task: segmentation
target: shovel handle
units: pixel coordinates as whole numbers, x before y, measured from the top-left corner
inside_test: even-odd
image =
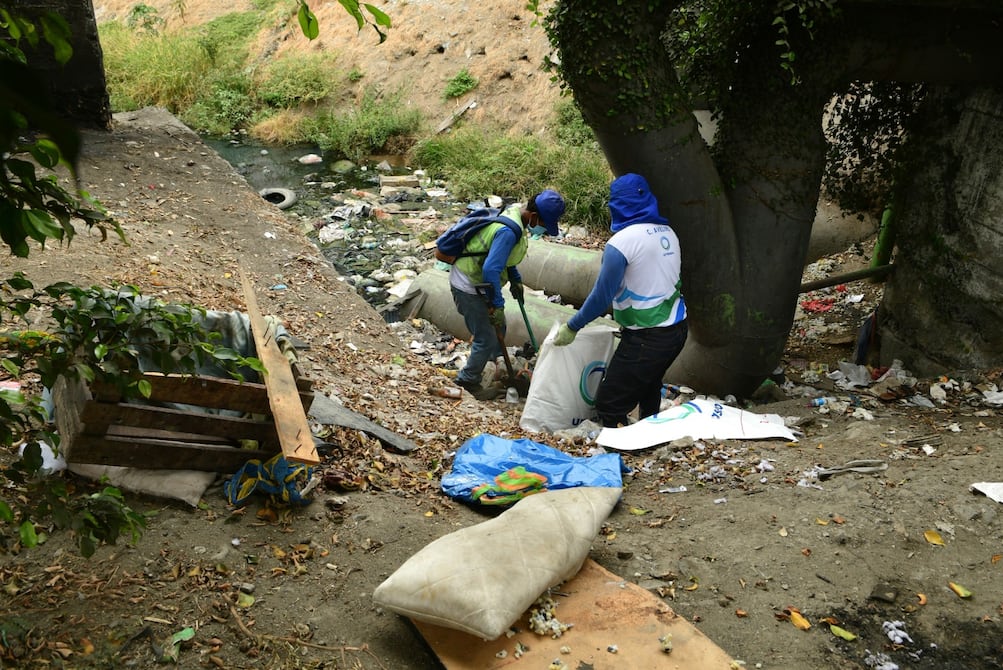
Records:
[[[530,340],[530,342],[534,352],[539,351],[534,333],[533,332],[524,304],[524,300],[517,300]]]

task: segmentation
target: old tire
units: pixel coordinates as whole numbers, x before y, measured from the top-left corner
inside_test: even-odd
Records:
[[[280,209],[284,210],[294,205],[297,200],[297,196],[292,190],[283,188],[266,188],[259,191],[259,195],[269,202],[275,205]]]

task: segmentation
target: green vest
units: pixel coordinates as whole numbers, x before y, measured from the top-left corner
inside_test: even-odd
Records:
[[[489,249],[494,237],[501,228],[506,227],[504,223],[490,223],[472,237],[463,250],[467,253],[479,254],[483,252],[485,255],[464,256],[457,259],[454,265],[469,277],[474,284],[483,283],[483,266]],[[515,266],[525,257],[528,249],[528,235],[523,231],[505,263],[505,268],[500,275],[500,282],[503,286],[508,280],[507,268]],[[515,204],[504,210],[501,215],[521,225],[521,205]]]

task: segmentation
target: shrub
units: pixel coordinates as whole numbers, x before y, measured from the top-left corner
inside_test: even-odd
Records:
[[[473,200],[493,194],[522,199],[528,198],[543,188],[552,187],[559,191],[568,203],[564,222],[584,225],[594,232],[603,232],[608,228],[609,217],[606,205],[611,174],[604,156],[596,146],[567,146],[553,139],[530,137],[509,138],[502,130],[471,126],[461,126],[449,133],[420,140],[411,151],[412,163],[421,166],[431,177],[448,180],[453,195],[460,200]]]
[[[371,89],[366,91],[361,101],[351,109],[327,110],[303,121],[302,130],[305,139],[316,144],[322,149],[356,161],[372,153],[402,153],[409,148],[422,123],[422,116],[418,110],[407,107],[402,101],[402,94],[398,92],[385,95]]]
[[[144,3],[139,3],[131,8],[127,15],[126,22],[127,26],[132,29],[150,33],[157,33],[165,23],[164,19],[159,16],[157,9]]]
[[[305,55],[288,55],[273,61],[261,71],[256,79],[256,95],[261,102],[273,108],[290,109],[305,103],[316,103],[327,97],[331,92],[332,82],[336,79],[332,59],[322,52]]]
[[[222,16],[192,32],[172,34],[161,34],[134,31],[115,21],[98,25],[112,110],[123,111],[150,105],[163,106],[178,116],[208,119],[218,115],[219,108],[234,108],[233,94],[242,90],[228,84],[243,77],[249,41],[262,24],[262,13],[252,11]],[[188,109],[196,105],[203,107],[189,114]],[[231,110],[229,116],[246,116],[244,112],[235,115]]]
[[[184,123],[199,132],[216,137],[222,137],[236,130],[244,128],[253,120],[256,110],[248,91],[250,82],[237,78],[230,78],[215,83],[209,87],[209,93],[178,115]]]
[[[190,35],[167,36],[134,33],[124,26],[113,22],[102,25],[100,35],[104,56],[107,83],[113,111],[123,111],[149,105],[163,106],[175,113],[192,105],[202,93],[207,75],[213,68],[212,56],[201,45],[198,37]]]
[[[478,80],[470,74],[468,70],[464,68],[451,79],[447,84],[444,93],[444,99],[450,99],[457,98],[472,90],[478,86]]]
[[[597,141],[593,130],[585,122],[576,103],[570,98],[561,98],[556,106],[557,124],[554,131],[558,141],[571,146],[597,147]]]

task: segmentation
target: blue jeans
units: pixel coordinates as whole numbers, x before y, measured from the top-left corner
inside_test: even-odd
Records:
[[[457,382],[480,384],[483,371],[488,361],[502,355],[496,331],[490,320],[488,311],[489,307],[485,299],[478,295],[473,295],[451,288],[453,299],[459,313],[463,316],[465,325],[473,336],[470,354],[466,364],[457,375]],[[502,335],[506,334],[503,326]]]
[[[664,374],[681,351],[687,338],[688,329],[687,321],[672,326],[637,330],[621,329],[621,340],[607,368],[596,395],[595,407],[604,426],[613,427],[628,424],[627,415],[635,406],[639,406],[639,419],[659,412]]]

